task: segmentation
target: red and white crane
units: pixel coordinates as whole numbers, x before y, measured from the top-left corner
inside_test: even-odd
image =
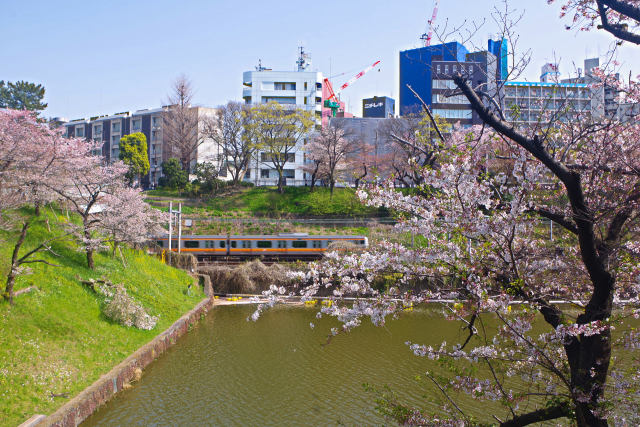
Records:
[[[338,109],[339,105],[337,95],[365,74],[377,66],[382,61],[378,60],[363,70],[358,73],[349,80],[342,85],[339,89],[334,92],[333,87],[331,83],[328,78],[324,78],[324,84],[327,89],[328,93],[328,98],[325,100],[324,105],[326,107],[331,108],[334,117]]]
[[[426,47],[430,46],[432,37],[434,24],[436,19],[438,10],[439,0],[434,0],[434,7],[431,18],[428,22],[428,29],[427,33],[422,34],[420,38],[424,42],[424,46]]]

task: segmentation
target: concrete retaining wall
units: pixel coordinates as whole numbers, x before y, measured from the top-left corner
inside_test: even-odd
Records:
[[[190,327],[198,322],[208,311],[212,306],[214,301],[212,297],[202,301],[193,309],[178,320],[166,330],[156,337],[149,343],[142,347],[67,403],[60,408],[56,412],[37,424],[38,427],[49,426],[61,427],[76,426],[86,419],[98,408],[109,400],[118,392],[129,385],[131,381],[139,379],[142,370],[175,343],[179,337],[187,333]]]

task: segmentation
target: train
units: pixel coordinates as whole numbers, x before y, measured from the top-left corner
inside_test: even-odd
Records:
[[[297,258],[318,257],[328,250],[330,244],[334,242],[347,242],[359,247],[369,247],[368,237],[360,235],[309,235],[305,233],[292,233],[288,234],[268,235],[185,235],[180,238],[180,252],[194,254],[199,260],[214,259],[218,257],[258,257],[263,256],[289,258]],[[162,250],[169,250],[168,236],[155,239],[157,246]],[[175,252],[179,249],[177,236],[172,238],[171,251]]]

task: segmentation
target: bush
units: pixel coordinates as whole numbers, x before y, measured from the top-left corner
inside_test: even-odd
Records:
[[[112,287],[102,286],[98,288],[100,293],[107,297],[103,313],[107,318],[121,325],[146,330],[150,330],[154,328],[158,320],[157,316],[150,316],[141,305],[128,295],[125,288],[121,285],[117,285]]]

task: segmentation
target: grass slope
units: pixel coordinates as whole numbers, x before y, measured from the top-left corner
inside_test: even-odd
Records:
[[[0,426],[15,426],[36,413],[50,414],[69,399],[51,396],[67,392],[70,399],[174,322],[204,297],[201,290],[197,289],[186,295],[185,291],[192,279],[184,272],[170,268],[142,252],[129,249],[122,250],[128,267],[124,267],[122,259],[106,253],[96,254],[96,271],[88,270],[83,252],[77,251],[73,242],[61,242],[54,245],[54,249],[60,256],[45,255],[41,257],[61,266],[55,267],[39,264],[30,264],[34,273],[19,277],[15,290],[34,285],[39,289],[17,297],[14,306],[0,301],[0,414]],[[159,316],[158,324],[151,332],[121,326],[110,321],[101,314],[101,300],[80,283],[78,279],[101,278],[124,284],[129,294],[142,304],[150,314]],[[2,232],[0,236],[0,282],[3,288],[15,234]],[[51,236],[43,220],[39,222],[30,232],[22,253],[34,247],[36,243]],[[54,224],[63,219],[47,208],[42,219],[48,219],[53,233],[61,231]]]
[[[332,197],[328,188],[316,188],[313,192],[307,187],[285,187],[285,193],[281,194],[273,187],[240,187],[226,193],[212,197],[206,202],[206,208],[197,208],[189,213],[200,211],[219,216],[239,215],[279,217],[284,216],[311,217],[324,217],[385,216],[389,214],[384,210],[364,206],[357,197],[354,190],[349,188],[336,188]],[[169,196],[167,192],[160,190],[153,190],[146,193],[150,196]]]

